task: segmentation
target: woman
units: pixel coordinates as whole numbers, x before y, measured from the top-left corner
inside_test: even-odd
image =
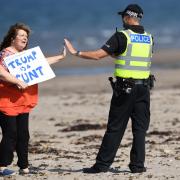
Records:
[[[30,31],[29,27],[22,23],[16,23],[15,25],[11,26],[7,34],[4,38],[0,46],[0,94],[0,122],[2,130],[2,139],[0,145],[0,175],[7,176],[16,174],[14,171],[7,169],[7,166],[11,164],[13,160],[13,151],[16,150],[18,158],[19,173],[24,174],[29,173],[28,164],[28,153],[29,131],[29,126],[28,128],[29,120],[29,112],[36,106],[38,99],[38,85],[27,86],[27,85],[14,77],[10,75],[4,63],[4,58],[8,56],[16,53],[21,52],[27,48]],[[64,47],[63,53],[59,55],[47,58],[48,63],[51,64],[55,63],[63,59],[66,55],[66,50]]]

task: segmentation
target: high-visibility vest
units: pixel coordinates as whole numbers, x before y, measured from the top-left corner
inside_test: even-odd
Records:
[[[146,79],[149,77],[150,73],[151,62],[152,54],[152,38],[151,34],[146,33],[142,34],[136,33],[130,30],[122,30],[124,31],[119,31],[122,32],[127,38],[127,46],[125,52],[119,55],[115,61],[115,67],[114,76],[124,78],[142,79]]]

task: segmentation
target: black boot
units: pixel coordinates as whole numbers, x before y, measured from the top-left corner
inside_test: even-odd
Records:
[[[101,169],[95,166],[93,166],[89,168],[83,168],[83,173],[93,174],[98,173],[102,173],[103,172],[104,173],[108,171],[108,169]]]
[[[130,166],[129,167],[131,171],[131,173],[141,173],[146,172],[146,168],[144,167]]]

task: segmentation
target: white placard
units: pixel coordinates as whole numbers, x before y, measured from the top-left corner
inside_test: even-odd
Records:
[[[10,73],[16,77],[17,78],[23,81],[29,85],[31,85],[39,83],[50,79],[55,77],[55,75],[44,56],[39,46],[32,48],[16,54],[8,56],[9,57],[4,58],[5,63]]]

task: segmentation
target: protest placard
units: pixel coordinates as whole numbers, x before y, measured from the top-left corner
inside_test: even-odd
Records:
[[[39,46],[32,48],[19,53],[14,54],[9,56],[4,59],[9,72],[17,78],[23,81],[29,85],[31,85],[39,83],[50,79],[55,77],[55,75],[44,56]]]

